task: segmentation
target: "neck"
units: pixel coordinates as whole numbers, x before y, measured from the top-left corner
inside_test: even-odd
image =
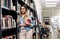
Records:
[[[24,14],[21,16],[24,17],[26,15]]]

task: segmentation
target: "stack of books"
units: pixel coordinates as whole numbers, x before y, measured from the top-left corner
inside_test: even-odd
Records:
[[[16,23],[12,16],[8,15],[4,16],[2,18],[2,29],[11,28],[16,27]]]

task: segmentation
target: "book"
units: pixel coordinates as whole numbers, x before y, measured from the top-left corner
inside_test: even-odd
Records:
[[[12,10],[16,10],[16,7],[14,6],[12,6]]]
[[[12,0],[10,0],[11,5],[10,8],[11,10],[13,7],[13,5]]]
[[[6,17],[5,22],[5,28],[8,28],[8,19]]]
[[[1,39],[16,39],[16,35],[12,35],[10,36],[6,36]]]
[[[29,0],[25,0],[25,2],[28,6],[30,2],[29,1]]]
[[[1,6],[4,6],[4,0],[1,0]]]
[[[17,12],[20,13],[20,8],[21,6],[18,2],[17,8]]]
[[[12,1],[8,0],[8,8],[12,7],[11,6],[11,2]]]
[[[13,6],[13,4],[12,0],[10,0],[10,6],[11,4],[10,9],[12,10],[16,10],[16,8],[17,7]]]
[[[14,19],[12,19],[12,27],[16,27],[16,23]]]
[[[30,10],[28,10],[28,14],[30,17]]]
[[[7,7],[7,0],[3,0],[4,2],[4,6]]]
[[[9,15],[5,15],[7,16],[3,16],[2,19],[2,29],[11,28],[17,27],[16,26],[16,22],[14,18],[13,20],[13,17]]]
[[[7,19],[3,17],[2,20],[2,28],[5,28],[5,19]]]
[[[13,10],[17,10],[16,9],[15,5],[14,7],[13,4],[12,0],[1,0],[1,6],[6,7]]]
[[[13,36],[7,36],[3,38],[1,39],[13,39]]]
[[[6,19],[5,23],[6,21],[5,25],[9,28],[11,28],[11,24],[12,20],[11,22],[12,16],[8,15],[4,16],[6,17]]]
[[[30,7],[33,8],[33,3],[30,3]]]
[[[13,39],[16,39],[16,35],[13,35]]]

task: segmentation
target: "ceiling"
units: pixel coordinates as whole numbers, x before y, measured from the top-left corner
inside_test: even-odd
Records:
[[[42,0],[42,7],[44,10],[53,9],[60,9],[60,0]]]

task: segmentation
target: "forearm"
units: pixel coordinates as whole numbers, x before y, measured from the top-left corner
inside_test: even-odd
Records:
[[[27,25],[31,26],[31,23],[24,23]]]
[[[26,26],[26,24],[18,24],[18,26]]]

